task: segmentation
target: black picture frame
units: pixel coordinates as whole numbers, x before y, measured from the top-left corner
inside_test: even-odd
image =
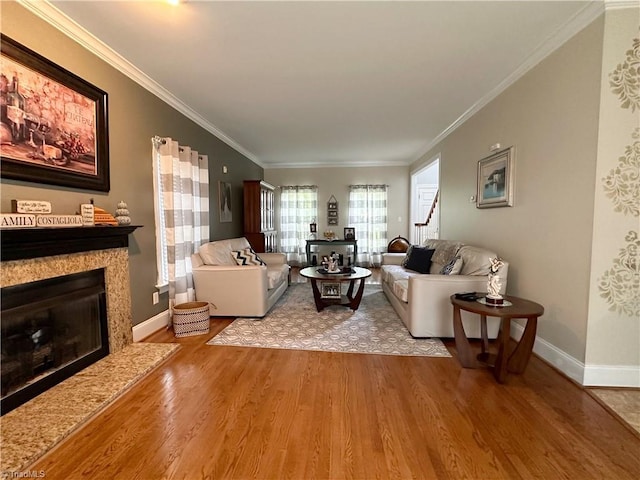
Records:
[[[347,240],[355,240],[355,228],[351,227],[345,227],[344,230],[344,239]]]
[[[9,179],[106,192],[110,191],[108,116],[108,96],[106,92],[5,35],[0,34],[0,55],[2,59],[2,69],[0,79],[8,84],[2,92],[3,108],[0,117],[2,134],[10,136],[11,142],[2,145],[0,152],[0,177]],[[19,95],[14,95],[14,77],[23,88],[17,88]],[[46,102],[49,108],[40,108]],[[30,96],[23,95],[20,90]]]

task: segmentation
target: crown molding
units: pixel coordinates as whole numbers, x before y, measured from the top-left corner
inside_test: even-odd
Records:
[[[410,165],[417,161],[478,112],[545,58],[565,43],[572,37],[591,23],[605,11],[605,1],[592,1],[553,33],[537,47],[532,55],[512,73],[487,94],[474,104],[423,148],[419,152],[410,162]],[[630,0],[617,0],[608,2],[612,4],[638,4],[638,1]]]
[[[604,0],[604,6],[605,10],[614,10],[630,8],[640,8],[640,0]]]
[[[371,167],[405,167],[410,165],[409,161],[400,160],[396,161],[365,161],[361,162],[355,161],[327,161],[310,163],[294,162],[271,163],[267,164],[263,167],[266,170],[270,169],[283,168],[335,168]]]
[[[179,112],[228,145],[261,167],[265,167],[263,163],[258,160],[254,154],[243,147],[194,110],[148,76],[131,63],[55,7],[46,0],[18,0],[18,3],[31,12],[113,67],[174,108]]]

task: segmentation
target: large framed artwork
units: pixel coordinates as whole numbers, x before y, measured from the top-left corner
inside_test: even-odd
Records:
[[[509,206],[513,205],[514,182],[513,178],[514,172],[513,166],[514,160],[514,147],[511,147],[498,151],[478,162],[476,208],[488,208]]]
[[[0,34],[0,154],[0,171],[3,178],[107,192],[110,188],[109,165],[107,93],[6,36]]]

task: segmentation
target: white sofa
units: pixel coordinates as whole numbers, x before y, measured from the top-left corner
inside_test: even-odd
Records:
[[[287,289],[290,277],[290,268],[286,261],[285,255],[281,253],[259,253],[258,255],[267,265],[238,265],[232,253],[251,247],[245,237],[216,241],[202,245],[191,258],[194,278],[194,286],[197,300],[210,302],[210,316],[263,317]]]
[[[494,252],[484,249],[446,240],[427,240],[422,246],[435,250],[429,273],[420,273],[403,267],[402,263],[406,256],[402,253],[387,253],[382,256],[381,278],[383,291],[413,337],[454,337],[453,324],[453,308],[450,301],[450,296],[459,292],[486,292],[488,276],[491,260],[497,256]],[[462,318],[467,338],[480,338],[480,316],[462,311]],[[499,319],[488,317],[488,334],[490,338],[496,338],[499,328]],[[502,281],[501,293],[505,294],[508,272],[508,263],[504,261],[504,266],[499,270]],[[442,268],[450,262],[455,265],[453,274],[441,274]]]

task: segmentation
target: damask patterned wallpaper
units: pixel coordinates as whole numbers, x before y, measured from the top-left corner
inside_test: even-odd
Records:
[[[601,295],[609,305],[611,310],[623,315],[640,318],[640,238],[637,230],[630,230],[624,237],[625,246],[619,250],[618,256],[613,258],[611,267],[602,274],[598,281],[598,287]],[[601,180],[606,197],[611,200],[614,214],[640,218],[640,126],[631,133],[632,142],[624,147],[624,154],[618,158],[618,164]],[[621,108],[626,110],[640,120],[636,111],[640,112],[640,38],[634,38],[630,49],[625,52],[626,58],[609,75],[609,83],[613,94],[617,95]],[[640,226],[640,219],[636,224]]]

